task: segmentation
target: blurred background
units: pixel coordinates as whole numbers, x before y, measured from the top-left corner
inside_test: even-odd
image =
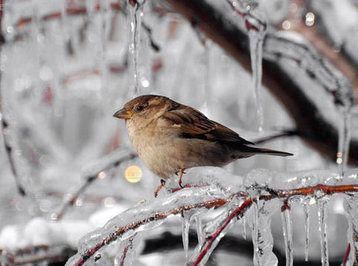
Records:
[[[76,251],[78,238],[102,225],[111,217],[144,200],[153,200],[153,192],[160,182],[133,154],[124,123],[112,117],[113,113],[136,94],[161,94],[198,109],[211,118],[239,132],[243,138],[254,141],[277,135],[284,135],[264,142],[265,147],[292,152],[295,156],[287,159],[259,156],[238,161],[227,166],[225,170],[239,177],[244,176],[253,169],[265,168],[282,173],[308,172],[318,169],[337,173],[337,163],[306,143],[298,133],[295,120],[280,101],[264,86],[255,89],[255,77],[222,48],[206,37],[196,25],[179,14],[169,1],[81,0],[2,0],[1,90],[0,201],[0,262],[19,264],[62,264]],[[358,1],[354,0],[305,0],[276,0],[238,1],[244,13],[244,18],[233,11],[229,1],[206,1],[228,16],[245,33],[245,23],[252,15],[265,22],[266,27],[257,38],[262,41],[265,33],[283,37],[314,50],[317,62],[327,61],[328,68],[347,84],[347,95],[356,93],[358,86]],[[356,106],[349,106],[350,125],[344,124],[345,119],[334,101],[334,97],[322,88],[322,84],[331,83],[332,76],[322,75],[319,82],[307,80],[308,72],[301,69],[319,69],[308,59],[310,50],[298,55],[304,63],[280,62],[290,76],[307,90],[307,96],[328,121],[342,129],[341,148],[346,138],[357,136],[358,114]],[[181,217],[172,217],[158,229],[146,233],[140,241],[138,255],[133,265],[183,265],[185,260],[181,239]],[[298,203],[292,207],[295,265],[320,265],[320,255],[316,205],[311,205],[311,243],[308,262],[304,262],[303,207]],[[207,265],[252,265],[252,244],[242,236],[242,224],[224,238]],[[340,265],[347,246],[347,224],[342,198],[336,197],[330,201],[328,236],[331,265]],[[273,215],[272,229],[276,253],[282,265],[285,255],[280,217],[279,213]],[[256,65],[260,68],[260,48],[249,49],[252,58],[259,58]],[[294,46],[287,45],[274,47],[284,54],[294,50]],[[190,232],[191,246],[195,243],[195,228]],[[267,45],[267,57],[275,61]]]

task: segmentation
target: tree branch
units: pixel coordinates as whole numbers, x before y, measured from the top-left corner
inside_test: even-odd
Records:
[[[58,220],[62,219],[68,209],[75,204],[75,203],[80,196],[85,193],[85,192],[92,183],[106,175],[105,172],[112,168],[117,167],[124,162],[131,160],[137,157],[137,155],[133,153],[130,153],[118,159],[113,162],[111,162],[105,167],[100,171],[96,171],[96,173],[90,174],[85,177],[84,180],[83,184],[81,184],[77,190],[66,200],[64,202],[61,207],[59,211],[53,214],[51,217],[54,220]]]
[[[200,253],[193,263],[193,265],[198,265],[202,260],[218,237],[234,218],[240,218],[257,199],[260,200],[269,201],[277,198],[282,199],[287,202],[291,197],[298,196],[314,196],[319,192],[323,195],[330,195],[340,193],[347,193],[358,192],[358,185],[327,185],[319,184],[314,186],[291,189],[277,189],[267,188],[263,189],[263,194],[255,198],[250,197],[246,191],[240,191],[226,197],[216,198],[191,204],[185,204],[177,206],[165,211],[160,211],[160,206],[156,205],[157,209],[153,209],[150,215],[136,221],[135,218],[129,220],[127,224],[123,226],[115,225],[112,232],[109,233],[98,242],[91,246],[80,255],[75,256],[71,261],[72,265],[81,266],[97,252],[105,246],[115,241],[127,232],[131,231],[135,232],[135,230],[152,222],[163,220],[172,215],[181,214],[182,212],[204,208],[208,209],[221,207],[236,198],[243,199],[243,201],[239,207],[235,208],[219,226],[211,236],[206,239],[200,249]],[[179,194],[178,197],[191,197],[191,194],[187,193]],[[169,196],[174,196],[182,191],[183,189],[173,193]],[[133,211],[134,215],[136,215],[138,211]],[[202,190],[206,194],[208,190]],[[105,230],[108,230],[107,225]]]

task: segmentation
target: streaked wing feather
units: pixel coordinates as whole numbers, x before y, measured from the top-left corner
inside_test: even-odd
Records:
[[[225,143],[231,144],[229,143],[252,145],[254,144],[242,138],[234,131],[216,122],[209,119],[202,113],[190,107],[186,106],[183,106],[179,108],[169,111],[164,114],[162,118],[166,119],[170,126],[179,130],[182,137],[187,138],[193,138],[204,139],[209,141]]]

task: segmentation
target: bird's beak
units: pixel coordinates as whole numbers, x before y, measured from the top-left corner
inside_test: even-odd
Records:
[[[132,116],[132,112],[123,108],[119,110],[120,111],[115,112],[113,116],[117,118],[126,120],[131,118]]]

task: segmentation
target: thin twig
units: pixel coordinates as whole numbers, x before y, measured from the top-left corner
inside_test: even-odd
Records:
[[[85,194],[84,193],[92,183],[102,177],[101,173],[105,173],[104,172],[109,170],[112,168],[117,167],[124,162],[131,160],[137,157],[137,155],[133,153],[129,153],[129,154],[111,163],[100,171],[92,175],[90,175],[84,178],[84,183],[80,185],[78,189],[65,201],[60,209],[57,213],[53,214],[51,218],[55,220],[61,220],[68,209],[68,208],[72,207],[80,196],[80,195]]]
[[[120,261],[120,266],[124,266],[128,251],[132,249],[133,249],[133,240],[135,236],[134,234],[133,236],[128,239],[128,243],[129,242],[125,247],[122,254]]]
[[[284,130],[280,132],[275,134],[258,139],[252,142],[255,144],[261,144],[277,139],[284,137],[286,137],[299,136],[299,132],[296,130]]]
[[[83,15],[87,14],[87,10],[86,7],[78,6],[71,6],[67,8],[66,7],[66,11],[67,15],[72,16]],[[62,13],[60,11],[57,11],[43,15],[40,19],[40,20],[45,21],[53,20],[54,19],[58,19],[62,17]],[[32,17],[21,17],[14,25],[18,28],[22,28],[31,23],[32,23],[33,19]],[[117,3],[112,3],[110,4],[110,8],[115,11],[120,11],[122,7],[121,6],[119,2],[115,2]],[[101,6],[98,2],[95,7],[95,11],[97,12],[101,10]]]
[[[345,266],[346,266],[347,263],[349,258],[350,250],[351,250],[350,243],[348,243],[348,245],[344,254],[342,265]]]
[[[15,163],[13,156],[13,147],[11,146],[7,136],[5,132],[8,129],[9,125],[7,121],[2,115],[1,128],[1,129],[5,150],[5,152],[7,156],[12,174],[14,178],[18,193],[22,196],[26,196],[27,195],[26,191],[22,185],[19,178]]]
[[[65,245],[56,245],[54,246],[41,245],[37,246],[32,246],[17,250],[16,252],[12,252],[5,250],[0,250],[0,254],[5,260],[4,265],[26,265],[31,264],[31,265],[43,262],[52,263],[65,261],[72,253],[73,255],[73,250]]]

